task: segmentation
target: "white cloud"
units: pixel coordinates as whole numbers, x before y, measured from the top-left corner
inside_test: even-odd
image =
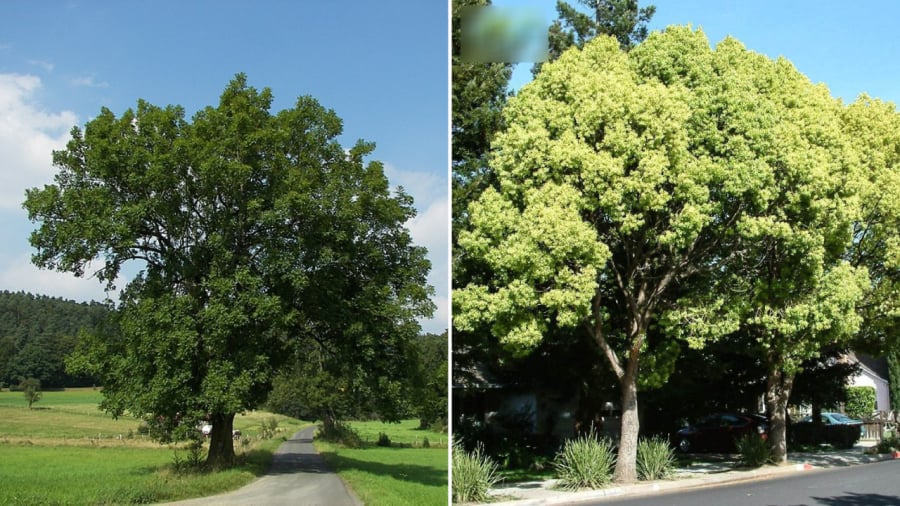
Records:
[[[43,69],[48,72],[52,72],[55,67],[53,63],[48,62],[40,60],[29,60],[28,62],[30,65],[37,66]]]
[[[94,88],[105,88],[109,87],[109,83],[105,81],[98,82],[94,80],[96,76],[90,75],[88,76],[82,76],[75,78],[70,81],[72,85],[77,86],[89,87]]]
[[[30,256],[26,254],[17,257],[4,259],[2,270],[0,270],[0,287],[5,290],[14,291],[23,291],[35,294],[48,295],[84,302],[93,300],[102,301],[106,299],[107,295],[102,288],[106,285],[94,278],[78,278],[71,274],[48,270],[39,269],[30,262]],[[117,293],[111,293],[107,296],[117,301]]]
[[[388,163],[384,163],[384,171],[393,187],[402,186],[407,194],[413,196],[415,207],[421,212],[431,203],[441,198],[447,198],[448,190],[448,180],[446,174],[438,174],[429,172],[400,170]]]
[[[449,256],[448,252],[449,238],[449,201],[445,193],[442,198],[432,201],[426,210],[420,213],[406,224],[415,244],[427,248],[432,267],[428,277],[428,283],[435,288],[435,295],[431,298],[437,308],[432,318],[422,322],[423,330],[434,333],[439,333],[448,328],[449,322],[448,300],[449,288]]]
[[[50,183],[54,172],[52,164],[52,151],[63,148],[69,137],[69,131],[77,122],[77,116],[71,111],[48,112],[42,109],[33,96],[42,83],[37,76],[14,74],[0,74],[0,161],[0,176],[4,182],[0,189],[0,210],[20,209],[23,201],[25,189]]]
[[[414,202],[418,211],[417,215],[406,223],[415,244],[427,248],[432,267],[427,279],[429,284],[435,288],[435,294],[432,299],[436,307],[434,315],[431,319],[420,321],[425,332],[440,333],[449,327],[449,225],[450,221],[448,187],[446,175],[424,172],[406,171],[400,170],[386,163],[385,170],[392,187],[403,186],[404,190],[414,198]]]

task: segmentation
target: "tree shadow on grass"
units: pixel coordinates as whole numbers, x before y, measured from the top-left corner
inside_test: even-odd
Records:
[[[338,455],[333,452],[323,452],[322,456],[334,467],[343,470],[356,470],[380,476],[390,477],[402,481],[418,483],[424,485],[442,487],[447,486],[447,472],[426,466],[406,464],[390,464],[366,461]]]

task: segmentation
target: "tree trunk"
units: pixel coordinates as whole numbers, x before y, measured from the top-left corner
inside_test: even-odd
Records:
[[[637,480],[636,457],[639,431],[638,404],[636,377],[636,364],[629,363],[628,372],[622,381],[622,408],[620,438],[614,480],[619,483],[632,483]]]
[[[228,414],[212,414],[210,421],[212,428],[210,435],[209,450],[207,460],[207,464],[214,468],[222,468],[231,466],[234,462],[235,457],[233,441],[233,423],[235,415],[233,412]]]
[[[769,442],[773,452],[772,456],[775,464],[787,464],[787,440],[786,436],[787,422],[787,406],[794,378],[792,374],[786,374],[780,370],[778,360],[770,356],[768,366],[766,399],[767,411],[770,417]]]

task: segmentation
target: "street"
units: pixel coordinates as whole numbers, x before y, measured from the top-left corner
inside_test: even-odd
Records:
[[[890,506],[900,505],[900,459],[876,463],[842,468],[797,473],[786,478],[759,480],[731,485],[710,487],[684,492],[670,493],[619,500],[615,499],[598,501],[592,504],[608,506],[686,506],[709,505],[748,506]]]

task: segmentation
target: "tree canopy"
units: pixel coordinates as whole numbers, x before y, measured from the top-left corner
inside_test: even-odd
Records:
[[[548,32],[549,61],[557,59],[564,51],[572,47],[582,48],[589,41],[598,36],[614,36],[623,50],[628,50],[646,39],[648,32],[647,24],[655,13],[656,8],[653,4],[640,9],[637,0],[577,0],[581,5],[589,9],[589,13],[584,13],[565,1],[558,0],[556,6],[558,17],[550,26]],[[544,63],[536,63],[532,69],[533,75],[538,73]]]
[[[213,423],[208,463],[228,464],[234,456],[231,435],[234,414],[263,403],[276,370],[299,342],[316,342],[328,353],[364,368],[392,360],[418,331],[416,319],[433,311],[425,278],[429,265],[423,248],[414,246],[404,223],[414,215],[411,198],[401,190],[391,192],[381,162],[365,162],[375,145],[361,140],[347,150],[336,140],[342,131],[341,119],[310,96],[301,96],[292,108],[271,114],[272,92],[251,87],[240,73],[225,88],[217,106],[202,108],[188,122],[181,106],[158,107],[142,100],[118,117],[105,108],[82,129],[75,127],[65,150],[54,152],[55,184],[28,190],[25,208],[39,227],[31,235],[36,266],[96,277],[111,285],[126,262],[138,262],[143,270],[122,289],[115,333],[98,333],[90,338],[69,365],[101,375],[104,386],[103,407],[116,415],[127,411],[146,417],[166,430],[191,429],[201,417]]]
[[[823,86],[814,85],[785,59],[772,60],[752,52],[731,37],[712,48],[702,31],[672,26],[625,53],[612,37],[599,37],[549,63],[504,109],[505,129],[494,138],[491,166],[499,183],[469,207],[471,226],[459,234],[460,246],[493,275],[457,290],[454,299],[455,325],[466,330],[487,329],[515,353],[528,354],[554,328],[579,328],[587,332],[620,381],[622,392],[622,430],[616,479],[633,481],[637,433],[637,377],[669,370],[677,339],[695,347],[735,332],[763,332],[756,342],[798,366],[822,342],[838,340],[853,333],[860,323],[852,311],[867,289],[867,271],[845,260],[859,206],[854,183],[860,168],[842,131],[842,109]]]

